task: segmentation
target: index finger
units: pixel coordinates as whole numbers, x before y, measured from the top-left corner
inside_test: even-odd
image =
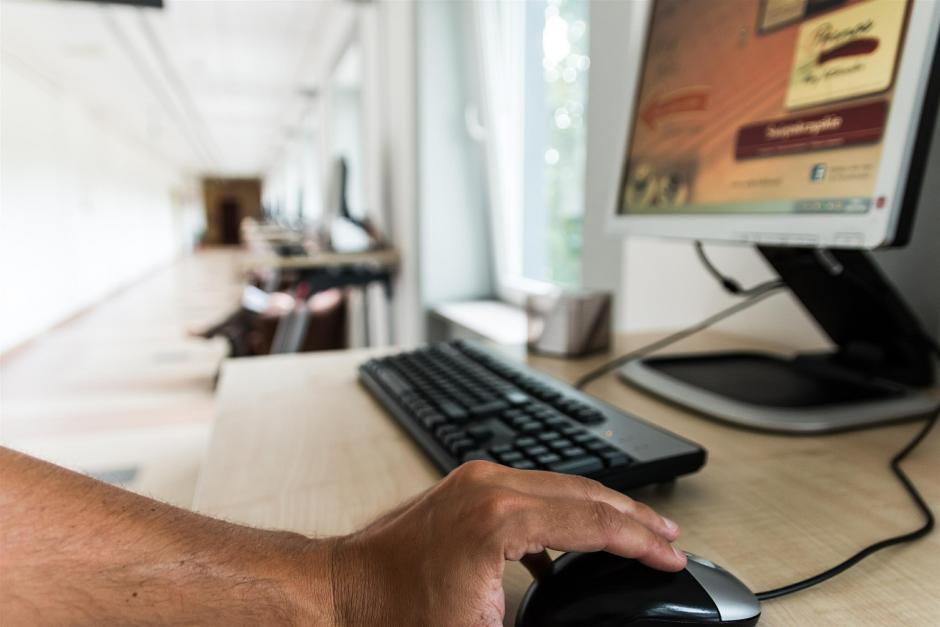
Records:
[[[507,559],[518,560],[524,555],[548,548],[564,551],[592,552],[604,550],[622,557],[635,559],[655,569],[667,571],[680,571],[686,565],[686,556],[661,536],[606,502],[573,499],[521,496],[515,515],[509,516],[504,554]]]
[[[632,517],[652,531],[673,542],[679,535],[679,528],[676,523],[660,515],[647,505],[609,488],[597,481],[584,477],[537,470],[520,470],[509,468],[501,468],[502,472],[497,476],[497,480],[506,486],[525,493],[540,496],[580,499],[591,501],[601,501]]]

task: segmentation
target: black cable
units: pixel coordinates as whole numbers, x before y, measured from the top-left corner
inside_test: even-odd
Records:
[[[912,452],[931,430],[940,416],[939,409],[910,442],[891,459],[890,467],[925,518],[924,524],[914,531],[877,542],[863,549],[839,564],[821,573],[798,582],[770,590],[756,593],[757,599],[764,601],[792,594],[823,582],[839,574],[876,552],[888,547],[920,539],[932,531],[935,523],[933,513],[909,478],[900,467],[900,463]]]
[[[627,362],[650,354],[703,330],[728,317],[753,305],[777,292],[782,288],[782,284],[774,284],[749,295],[744,299],[706,318],[698,323],[613,359],[590,371],[575,381],[574,387],[581,389],[591,382]]]
[[[694,246],[697,256],[705,268],[721,285],[726,291],[734,295],[743,296],[749,296],[763,291],[772,287],[783,286],[783,282],[778,279],[771,280],[757,285],[750,288],[743,288],[738,281],[721,273],[708,257],[701,241],[695,241]]]

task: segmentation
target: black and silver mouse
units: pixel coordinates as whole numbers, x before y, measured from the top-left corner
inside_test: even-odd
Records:
[[[737,627],[749,627],[757,624],[761,612],[759,602],[753,593],[733,575],[706,559],[687,553],[688,561],[686,568],[674,573],[658,571],[633,560],[623,558],[604,552],[591,553],[567,553],[553,562],[551,572],[534,581],[524,597],[517,616],[516,627],[559,627],[590,626],[597,627],[689,625],[733,625]]]

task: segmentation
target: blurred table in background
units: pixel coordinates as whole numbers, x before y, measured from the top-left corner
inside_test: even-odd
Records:
[[[319,248],[315,231],[296,230],[274,224],[267,224],[247,219],[241,225],[243,241],[248,251],[243,260],[242,267],[250,283],[257,284],[267,292],[284,291],[294,295],[298,302],[293,310],[279,320],[271,346],[271,353],[291,353],[299,351],[305,340],[311,317],[306,300],[319,293],[334,288],[361,288],[361,323],[363,345],[371,346],[373,335],[370,307],[369,286],[377,283],[383,286],[387,311],[382,319],[386,327],[390,327],[390,311],[392,295],[392,281],[400,260],[398,252],[391,248],[380,248],[359,252],[335,252]]]

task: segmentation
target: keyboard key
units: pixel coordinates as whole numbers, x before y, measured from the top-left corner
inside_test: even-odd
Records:
[[[515,451],[511,451],[502,454],[497,457],[502,462],[507,464],[524,459],[524,457],[521,452]]]
[[[537,457],[545,454],[550,453],[550,449],[544,446],[539,445],[537,446],[531,446],[524,449],[524,452],[530,457]]]
[[[465,420],[468,416],[465,409],[453,401],[446,400],[440,402],[438,405],[442,412],[452,420],[457,421]]]
[[[584,448],[593,451],[598,451],[612,448],[608,442],[598,439],[583,444]]]
[[[481,460],[485,461],[496,462],[495,458],[494,458],[484,451],[476,449],[464,453],[461,458],[461,461],[465,463],[466,462],[476,460]]]
[[[484,425],[475,425],[467,428],[467,434],[477,442],[483,442],[488,440],[493,437],[493,431],[488,427]]]
[[[573,458],[560,461],[549,462],[546,467],[550,471],[569,474],[586,474],[602,470],[604,466],[602,462],[598,457],[588,456]]]
[[[555,449],[562,449],[567,448],[573,446],[573,442],[567,439],[561,438],[557,439],[549,440],[548,445]]]
[[[584,408],[586,409],[579,410],[573,417],[581,423],[592,425],[601,423],[605,421],[603,414],[599,411],[592,408]]]
[[[451,424],[445,424],[438,426],[435,430],[435,435],[438,439],[442,439],[447,434],[456,432],[458,429],[457,427]]]
[[[586,450],[580,447],[570,447],[562,450],[560,452],[561,455],[566,458],[574,458],[581,457],[587,454]]]
[[[382,368],[377,371],[376,376],[384,385],[390,389],[393,394],[400,396],[411,389],[411,386],[402,378],[396,374],[396,373],[385,368]]]
[[[528,470],[536,469],[537,468],[536,464],[531,461],[526,459],[515,461],[509,464],[512,467],[517,469]]]
[[[520,432],[525,433],[533,434],[542,431],[543,426],[536,422],[532,421],[524,424],[517,428]]]
[[[426,402],[419,398],[414,398],[403,403],[406,404],[405,405],[411,413],[417,415],[421,411],[425,409],[431,407]]]
[[[571,440],[576,443],[581,444],[595,440],[595,436],[591,434],[586,432],[582,432],[571,437]]]
[[[520,416],[509,419],[509,424],[514,428],[519,429],[524,425],[533,422],[531,418],[525,415]]]
[[[584,429],[574,426],[564,426],[558,430],[564,435],[570,437],[575,435],[584,433]]]
[[[516,446],[522,448],[531,446],[536,444],[537,442],[535,438],[526,436],[528,437],[522,437],[518,438],[515,442]]]
[[[484,417],[492,415],[508,408],[507,402],[497,400],[470,407],[469,412],[472,416],[479,417]]]
[[[429,431],[433,431],[434,428],[440,425],[444,424],[444,418],[441,414],[433,413],[425,416],[420,419],[421,424]]]
[[[553,453],[547,453],[537,457],[536,460],[540,465],[545,466],[561,461],[561,457]]]
[[[537,436],[539,440],[545,442],[556,439],[561,438],[559,433],[552,431],[542,433]]]
[[[628,465],[631,460],[626,454],[618,450],[608,450],[598,453],[607,467],[612,467]]]
[[[510,452],[508,451],[514,450],[512,446],[508,444],[502,444],[494,446],[489,449],[490,453],[491,453],[497,456],[503,453]]]
[[[474,449],[475,445],[473,440],[465,437],[452,442],[447,448],[456,456],[459,456],[466,452]]]
[[[459,430],[445,434],[441,439],[442,443],[449,448],[454,441],[465,439],[467,436],[466,432]]]
[[[506,393],[502,398],[511,405],[523,405],[529,402],[529,397],[523,393],[516,391]]]

